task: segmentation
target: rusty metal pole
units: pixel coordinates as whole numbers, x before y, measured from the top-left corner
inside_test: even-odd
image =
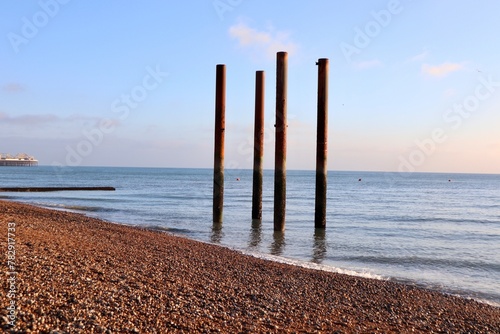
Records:
[[[276,92],[276,102],[275,147],[274,202],[274,231],[284,231],[285,225],[286,197],[286,162],[287,106],[287,60],[288,56],[286,52],[277,52],[277,59]]]
[[[264,94],[265,76],[264,71],[257,71],[256,74],[255,99],[254,145],[253,176],[252,214],[252,220],[262,220],[262,197],[263,175],[263,165],[264,143],[263,139],[264,135]]]
[[[213,193],[213,223],[222,223],[223,219],[223,208],[224,186],[224,149],[225,127],[225,111],[226,79],[226,65],[218,64],[216,68],[216,88],[215,111],[215,123],[214,168]]]
[[[316,181],[315,204],[315,228],[326,229],[326,213],[327,191],[327,154],[328,132],[328,70],[329,66],[328,59],[322,58],[316,63],[318,66],[318,87],[317,122],[317,143],[316,166]]]

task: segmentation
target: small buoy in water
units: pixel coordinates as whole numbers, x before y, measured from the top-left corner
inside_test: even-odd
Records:
[[[449,179],[448,182],[451,182],[451,179]]]
[[[359,177],[358,182],[362,181],[361,177],[360,179]]]
[[[240,178],[236,178],[236,181],[240,181]]]

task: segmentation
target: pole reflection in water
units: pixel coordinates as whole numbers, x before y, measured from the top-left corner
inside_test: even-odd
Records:
[[[270,248],[270,254],[278,256],[282,255],[284,248],[286,245],[285,236],[284,231],[274,231],[273,236],[273,241]]]
[[[254,219],[253,218],[251,227],[249,244],[249,248],[256,249],[259,247],[262,240],[262,224],[260,219]]]
[[[327,252],[326,237],[326,230],[322,228],[315,228],[314,232],[314,236],[313,253],[312,262],[320,264],[321,263],[322,263],[325,257]]]
[[[221,243],[223,235],[222,228],[222,223],[214,222],[213,223],[212,228],[210,236],[210,239],[212,243],[217,243],[217,244]]]

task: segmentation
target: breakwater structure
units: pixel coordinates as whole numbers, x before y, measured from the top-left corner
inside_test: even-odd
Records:
[[[107,187],[109,186],[104,187],[98,186],[100,187],[0,187],[0,192],[42,192],[65,191],[114,191],[117,190],[113,187]]]
[[[28,166],[26,167],[38,166],[38,160],[32,156],[28,155],[24,153],[21,153],[14,156],[10,154],[6,153],[0,153],[0,166],[23,166],[21,167]]]

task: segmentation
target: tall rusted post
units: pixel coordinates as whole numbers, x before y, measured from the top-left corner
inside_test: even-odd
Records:
[[[265,76],[264,71],[256,71],[255,98],[254,146],[253,175],[252,215],[252,220],[262,220],[262,196],[263,174],[263,157],[264,149],[263,145],[264,129],[264,94]]]
[[[315,204],[315,228],[326,229],[326,213],[327,191],[327,154],[328,132],[328,70],[329,66],[328,59],[322,58],[316,63],[318,66],[318,87],[317,122],[317,143],[316,166],[316,181]]]
[[[286,162],[287,106],[287,60],[288,56],[286,52],[277,52],[277,59],[276,92],[276,102],[275,147],[274,202],[274,231],[284,231],[285,225],[286,197]]]
[[[226,74],[226,69],[225,65],[219,64],[216,68],[216,88],[215,111],[215,125],[214,168],[213,193],[213,223],[222,223],[223,219],[223,208],[224,186],[224,149],[225,127],[225,116]]]

